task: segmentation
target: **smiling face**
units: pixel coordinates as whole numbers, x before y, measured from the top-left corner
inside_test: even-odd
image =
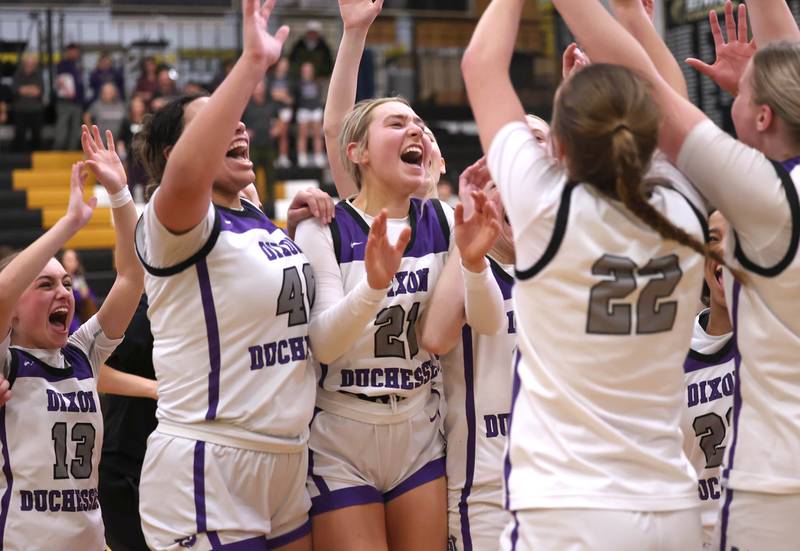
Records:
[[[73,319],[75,306],[73,294],[71,277],[57,260],[52,258],[39,275],[20,297],[16,305],[12,320],[12,340],[14,344],[30,348],[55,349],[65,346],[69,335],[69,327]]]
[[[382,185],[390,187],[393,192],[410,196],[423,187],[427,190],[432,147],[430,140],[424,133],[424,124],[410,106],[398,101],[389,101],[378,105],[371,111],[369,124],[366,135],[366,143],[351,142],[347,147],[348,157],[359,166],[362,176],[361,181],[363,186],[372,185]]]
[[[710,302],[713,307],[718,308],[727,309],[725,298],[723,275],[723,271],[722,267],[719,263],[712,259],[707,258],[705,262],[704,276],[706,283],[710,290]],[[727,221],[719,211],[715,211],[709,218],[709,246],[722,254],[724,249],[723,244],[725,237],[727,233],[728,225]]]
[[[226,155],[214,179],[214,190],[230,195],[237,195],[240,190],[255,181],[255,174],[253,170],[253,165],[249,157],[249,138],[244,123],[239,122],[230,141]],[[186,106],[184,112],[184,130],[204,107],[209,101],[209,97],[202,97],[193,101]]]

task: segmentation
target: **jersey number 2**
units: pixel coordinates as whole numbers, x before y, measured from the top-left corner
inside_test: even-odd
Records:
[[[406,340],[408,344],[409,359],[414,358],[419,351],[415,327],[419,312],[420,302],[415,302],[407,314],[401,305],[395,305],[383,309],[376,317],[374,325],[379,327],[374,335],[374,354],[376,358],[394,357],[399,358],[406,358],[405,347],[402,337],[405,328]]]
[[[67,465],[67,422],[56,422],[52,428],[52,438],[54,445],[55,462],[53,466],[53,477],[57,480],[69,478],[70,474],[76,479],[86,479],[90,477],[92,472],[92,460],[95,443],[96,432],[94,426],[89,423],[77,423],[73,425],[71,433],[71,441],[76,442],[75,451],[75,457]]]
[[[635,274],[642,276],[660,276],[650,280],[641,292],[636,305],[636,334],[649,334],[668,331],[672,328],[677,312],[677,301],[660,301],[672,295],[682,276],[677,255],[671,255],[652,259],[641,269],[630,258],[606,254],[596,261],[592,268],[592,275],[609,276],[613,278],[596,284],[591,289],[586,332],[591,334],[630,335],[632,328],[632,305],[621,302],[637,288]]]

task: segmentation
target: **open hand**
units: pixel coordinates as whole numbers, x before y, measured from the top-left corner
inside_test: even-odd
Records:
[[[734,18],[732,1],[728,0],[725,5],[725,16],[727,43],[723,38],[717,14],[713,10],[709,12],[709,18],[716,51],[716,58],[713,64],[709,65],[696,58],[690,58],[685,61],[697,71],[707,76],[723,89],[735,96],[738,92],[739,81],[750,59],[756,51],[756,45],[753,39],[748,41],[747,9],[744,3],[740,4],[738,10],[738,29]]]
[[[368,29],[380,13],[383,5],[383,0],[339,0],[340,13],[343,23],[345,29]]]
[[[481,272],[486,265],[485,257],[494,245],[501,230],[499,214],[494,204],[489,200],[483,191],[472,191],[472,197],[475,211],[465,220],[463,203],[455,207],[455,221],[454,232],[456,243],[460,253],[464,267],[473,272]]]
[[[83,150],[86,160],[84,164],[91,170],[99,182],[107,191],[111,195],[123,189],[127,184],[127,177],[122,163],[116,152],[114,139],[111,131],[107,130],[106,135],[107,147],[104,145],[97,126],[92,126],[91,133],[87,125],[82,125],[81,141]]]
[[[294,234],[297,226],[300,222],[313,217],[319,220],[320,223],[326,225],[330,223],[335,215],[335,207],[332,198],[326,193],[318,188],[310,187],[296,194],[288,208],[287,217],[287,229],[290,237],[294,239]]]
[[[399,267],[402,256],[411,238],[411,228],[404,228],[400,234],[396,244],[392,245],[388,240],[387,231],[387,213],[385,209],[376,216],[370,229],[365,251],[365,264],[368,284],[373,289],[385,289],[389,286]]]
[[[459,177],[459,199],[464,209],[464,217],[469,218],[472,214],[474,210],[473,192],[482,191],[486,189],[487,185],[491,182],[492,178],[488,168],[486,158],[484,156],[464,170]]]
[[[83,170],[86,163],[82,162],[72,164],[72,169],[70,183],[70,194],[66,217],[72,222],[76,231],[86,225],[91,218],[98,199],[94,197],[85,202],[83,197],[84,191],[84,185],[87,178],[87,173]]]
[[[266,0],[262,5],[261,0],[243,0],[243,35],[244,53],[250,55],[254,59],[265,64],[265,68],[270,66],[277,62],[280,57],[282,48],[289,34],[289,27],[285,25],[280,27],[273,36],[268,33],[268,22],[277,0]]]

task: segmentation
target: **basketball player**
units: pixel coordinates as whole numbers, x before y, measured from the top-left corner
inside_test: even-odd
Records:
[[[786,92],[795,89],[800,79],[800,33],[784,1],[767,0],[748,4],[757,49],[740,80],[731,113],[739,142],[721,131],[702,112],[664,86],[641,52],[596,2],[558,2],[560,10],[592,58],[622,63],[645,74],[665,115],[660,147],[724,215],[733,229],[725,245],[726,260],[743,276],[737,281],[726,273],[725,288],[741,358],[737,366],[737,385],[732,415],[733,433],[723,471],[724,502],[718,530],[719,549],[794,549],[793,537],[800,509],[800,471],[796,459],[800,451],[800,426],[792,398],[800,386],[795,360],[800,354],[800,323],[795,311],[799,295],[797,246],[799,238],[797,190],[800,124],[799,95]]]
[[[695,204],[673,188],[642,180],[657,142],[660,115],[643,81],[630,71],[609,65],[587,66],[564,83],[555,97],[552,135],[559,166],[534,141],[507,72],[524,3],[520,0],[495,0],[483,15],[461,64],[482,143],[513,229],[516,258],[515,309],[520,353],[516,359],[508,450],[504,467],[508,506],[515,516],[502,535],[502,549],[587,550],[696,549],[701,546],[701,527],[697,511],[696,476],[683,451],[678,427],[684,383],[678,369],[690,339],[695,304],[701,289],[703,262],[705,220]],[[690,194],[689,184],[676,177],[669,185]],[[595,63],[599,60],[590,49],[587,54]]]
[[[255,206],[239,197],[239,192],[254,180],[246,130],[239,120],[254,87],[278,57],[289,30],[282,26],[273,37],[266,29],[275,1],[243,3],[243,55],[211,98],[180,98],[160,110],[142,129],[140,146],[148,173],[159,184],[137,227],[137,250],[146,269],[145,285],[154,340],[153,361],[159,386],[158,427],[149,439],[140,487],[140,510],[146,542],[152,549],[215,548],[228,544],[258,549],[310,550],[307,514],[310,501],[305,490],[308,426],[314,406],[314,375],[307,363],[307,320],[314,293],[312,269],[298,247]]]
[[[723,285],[723,267],[712,259],[707,259],[704,272],[705,282],[709,290],[708,301],[709,307],[702,311],[695,320],[690,352],[684,363],[686,389],[684,410],[681,427],[684,437],[684,450],[698,474],[698,494],[701,501],[701,519],[703,527],[703,549],[711,549],[713,532],[719,515],[721,492],[721,466],[726,446],[731,435],[731,417],[735,384],[735,364],[738,353],[726,304]],[[711,246],[720,248],[728,226],[724,218],[717,210],[709,218],[709,241]]]
[[[92,134],[84,126],[81,141],[88,160],[72,166],[68,211],[49,231],[22,252],[5,260],[0,276],[0,334],[5,336],[0,346],[0,366],[13,395],[0,412],[3,475],[0,480],[0,548],[10,550],[60,548],[99,551],[105,549],[102,518],[97,494],[99,457],[104,433],[96,382],[102,363],[120,341],[141,294],[143,273],[134,253],[133,242],[136,214],[122,165],[114,150],[113,136],[107,131],[107,150],[95,126]],[[116,239],[115,253],[117,277],[111,290],[97,313],[69,337],[68,332],[75,308],[69,275],[54,257],[57,251],[91,219],[96,199],[84,200],[85,167],[91,170],[110,195]]]

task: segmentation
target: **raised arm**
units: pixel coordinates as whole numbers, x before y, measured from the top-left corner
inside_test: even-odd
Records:
[[[332,176],[339,196],[344,198],[354,194],[358,191],[355,183],[343,166],[339,153],[340,149],[338,141],[344,119],[354,106],[355,102],[359,67],[369,28],[382,9],[383,0],[338,0],[344,30],[330,82],[324,112],[323,128]]]
[[[69,203],[66,214],[42,236],[16,256],[0,273],[0,335],[2,340],[7,336],[11,327],[11,318],[18,299],[65,243],[89,222],[96,204],[96,199],[92,198],[87,202],[83,201],[84,185],[87,176],[83,172],[83,163],[77,163],[72,166]]]
[[[157,384],[155,380],[150,379],[115,369],[105,364],[101,364],[99,372],[97,388],[99,392],[121,396],[158,399],[157,388]]]
[[[267,31],[268,22],[276,0],[267,0],[262,7],[260,0],[243,0],[243,33],[244,51],[229,75],[212,95],[209,101],[187,127],[171,152],[158,193],[155,198],[155,212],[160,222],[169,230],[175,233],[186,232],[199,224],[207,214],[210,202],[214,178],[223,161],[232,136],[254,88],[263,78],[267,68],[277,60],[290,30],[284,25],[272,36]]]
[[[98,321],[106,336],[112,339],[122,337],[137,307],[143,290],[144,272],[135,252],[134,243],[134,234],[138,217],[136,209],[127,186],[127,178],[122,164],[115,150],[115,143],[111,131],[106,132],[107,147],[103,144],[98,128],[94,126],[91,133],[84,125],[81,140],[87,165],[108,192],[111,202],[115,234],[115,260],[117,275],[114,283],[106,299],[97,313]]]
[[[662,78],[677,92],[684,98],[688,98],[688,91],[685,79],[678,63],[654,27],[652,20],[652,0],[646,5],[640,0],[611,0],[611,5],[617,19],[641,45],[652,61]]]
[[[662,108],[664,119],[660,139],[660,147],[673,163],[675,162],[682,145],[690,131],[699,124],[708,119],[703,113],[673,89],[661,76],[643,48],[597,0],[554,0],[554,4],[581,45],[594,63],[614,63],[623,65],[637,72],[651,83],[656,100]]]
[[[750,19],[754,37],[757,44],[762,47],[772,42],[784,40],[793,41],[800,41],[800,31],[790,9],[785,0],[748,0]]]
[[[525,112],[511,82],[509,70],[519,27],[524,0],[494,0],[485,11],[478,24],[462,59],[462,71],[469,99],[478,128],[480,139],[484,152],[488,152],[489,147],[498,131],[507,124],[514,121],[525,122]]]

